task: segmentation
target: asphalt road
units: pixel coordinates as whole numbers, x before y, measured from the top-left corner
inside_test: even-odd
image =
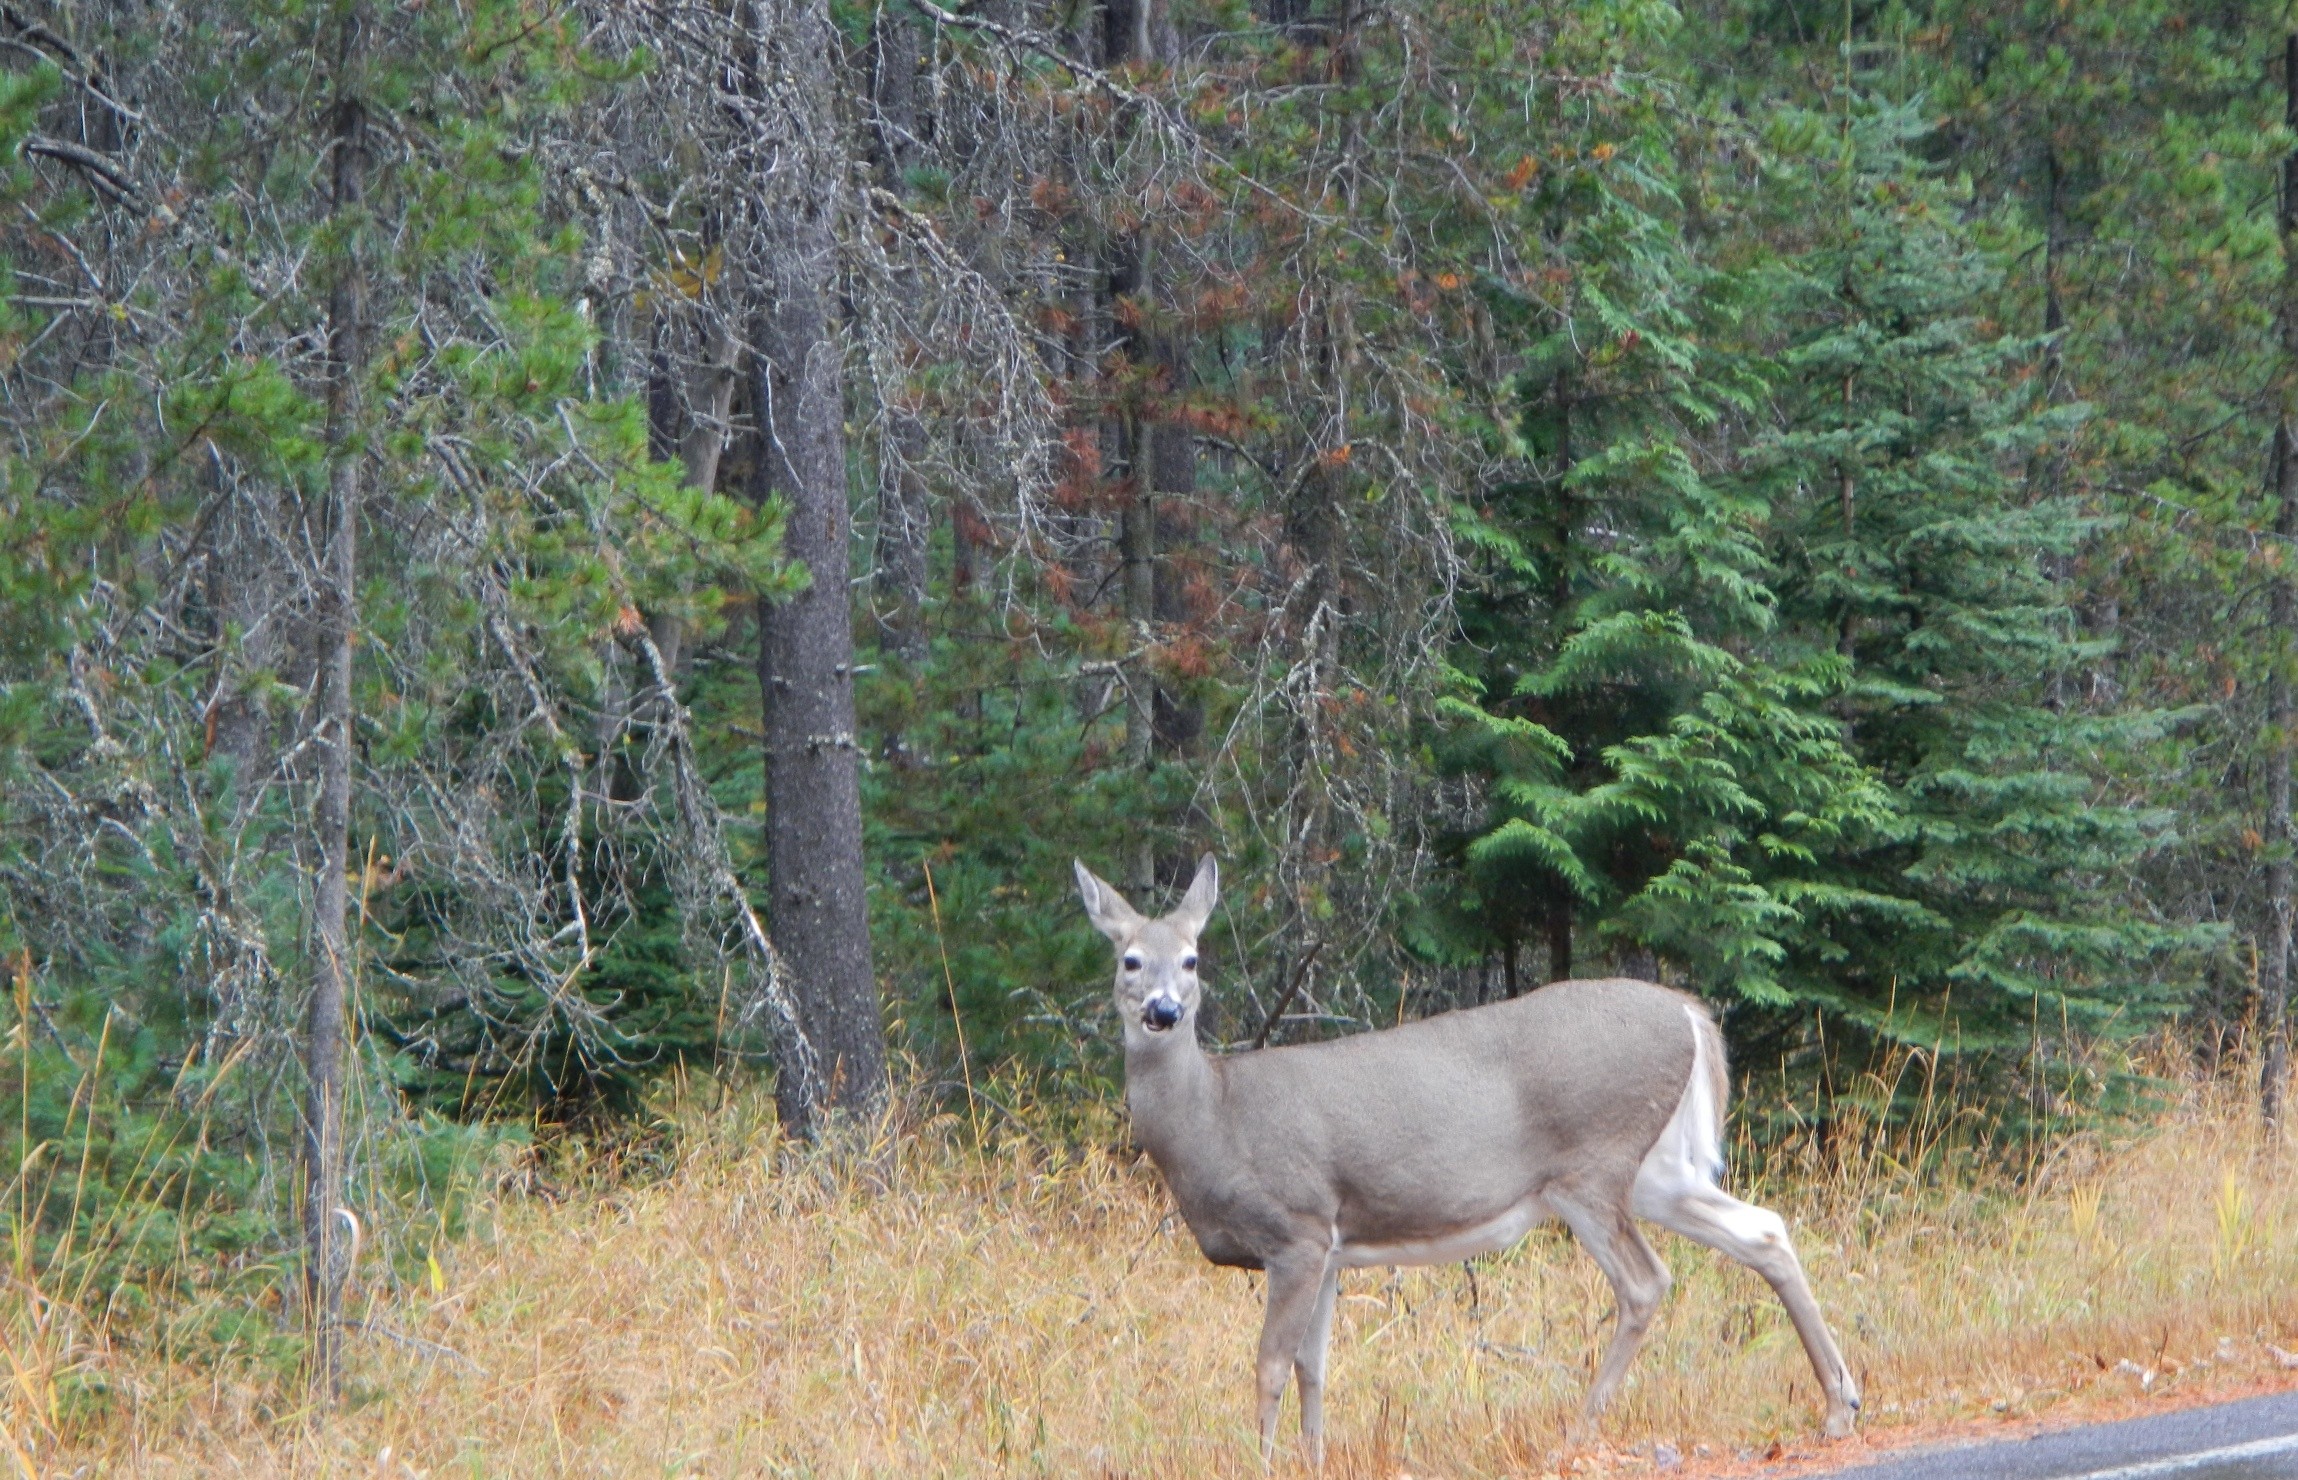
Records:
[[[1934,1448],[1831,1474],[1827,1480],[2298,1480],[2298,1391],[2041,1435],[2030,1439]]]

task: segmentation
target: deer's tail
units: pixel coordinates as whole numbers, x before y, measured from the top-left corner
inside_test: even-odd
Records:
[[[1728,1069],[1725,1048],[1718,1026],[1704,1006],[1688,1002],[1684,1006],[1694,1032],[1694,1059],[1679,1112],[1687,1151],[1696,1151],[1710,1180],[1720,1183],[1724,1172],[1723,1134],[1728,1098]]]
[[[1725,1169],[1722,1144],[1728,1085],[1724,1045],[1715,1023],[1703,1006],[1687,998],[1681,1003],[1693,1036],[1693,1058],[1674,1112],[1637,1169],[1631,1205],[1638,1216],[1663,1222],[1687,1194],[1721,1187]]]

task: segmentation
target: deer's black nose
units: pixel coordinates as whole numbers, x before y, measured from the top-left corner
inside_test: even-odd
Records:
[[[1143,1016],[1144,1023],[1154,1030],[1164,1030],[1172,1027],[1180,1021],[1183,1015],[1183,1008],[1179,1001],[1171,997],[1161,995],[1150,998],[1144,1005]]]

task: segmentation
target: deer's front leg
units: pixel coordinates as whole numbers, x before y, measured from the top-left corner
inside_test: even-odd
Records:
[[[1256,1379],[1263,1464],[1273,1459],[1281,1397],[1315,1319],[1330,1251],[1324,1244],[1296,1245],[1266,1263],[1267,1307],[1256,1360]]]
[[[1303,1437],[1309,1450],[1312,1464],[1321,1470],[1325,1459],[1323,1406],[1326,1366],[1340,1270],[1338,1256],[1328,1256],[1307,1332],[1295,1361]]]

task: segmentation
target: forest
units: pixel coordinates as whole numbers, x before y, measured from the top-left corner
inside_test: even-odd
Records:
[[[1711,1005],[1733,1061],[1733,1155],[1783,1185],[2021,1198],[2208,1103],[2225,1140],[2285,1160],[2298,690],[2298,9],[2243,0],[136,0],[4,0],[0,37],[0,1090],[14,1461],[148,1401],[104,1356],[357,1381],[385,1292],[446,1292],[451,1249],[516,1198],[634,1195],[744,1129],[751,1158],[812,1171],[854,1219],[888,1218],[911,1164],[963,1224],[957,1177],[1032,1199],[1018,1156],[1131,1209],[1108,950],[1079,910],[1071,859],[1160,909],[1216,854],[1223,905],[1203,937],[1210,1047],[1317,1042],[1597,975],[1663,981]],[[2272,1241],[2226,1230],[2298,1205],[2227,1174],[2217,1196],[2218,1278]]]

